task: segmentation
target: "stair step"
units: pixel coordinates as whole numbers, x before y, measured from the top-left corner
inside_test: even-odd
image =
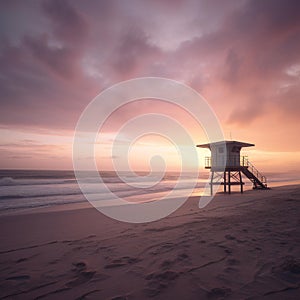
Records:
[[[266,178],[266,177],[261,175],[253,165],[248,161],[247,160],[248,165],[242,170],[243,174],[252,182],[254,186],[253,188],[256,189],[267,189]],[[256,175],[252,173],[249,169],[249,166],[253,169],[251,170],[255,170]],[[260,178],[260,179],[258,178],[259,176]]]

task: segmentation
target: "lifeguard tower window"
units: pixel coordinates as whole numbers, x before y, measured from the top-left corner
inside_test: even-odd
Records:
[[[235,153],[239,153],[241,149],[240,147],[235,146],[232,148],[232,152]]]
[[[219,147],[218,150],[219,153],[224,153],[224,148],[223,147]]]

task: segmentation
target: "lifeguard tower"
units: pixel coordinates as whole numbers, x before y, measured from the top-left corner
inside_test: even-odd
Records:
[[[253,189],[267,189],[267,184],[266,177],[259,173],[259,172],[250,162],[247,156],[241,156],[240,154],[242,147],[247,147],[256,146],[253,144],[236,141],[221,141],[212,143],[197,145],[197,147],[206,148],[210,149],[211,153],[211,157],[205,157],[205,168],[210,169],[211,173],[210,185],[211,189],[211,194],[213,194],[213,184],[220,184],[224,186],[224,191],[226,194],[228,186],[228,193],[231,194],[231,185],[239,185],[241,193],[243,193],[243,187],[244,183],[242,180],[242,173],[253,183]]]

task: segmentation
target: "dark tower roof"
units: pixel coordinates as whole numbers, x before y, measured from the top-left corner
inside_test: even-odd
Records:
[[[240,147],[245,147],[256,146],[253,144],[237,141],[218,141],[220,142],[215,142],[204,144],[197,145],[197,147],[205,148],[209,148],[210,150],[211,146],[225,145],[224,144],[228,145],[232,145]]]

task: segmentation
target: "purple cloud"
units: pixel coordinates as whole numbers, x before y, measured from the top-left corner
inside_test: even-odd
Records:
[[[43,1],[38,4],[31,2],[24,5],[20,2],[2,3],[3,18],[0,33],[0,73],[1,103],[0,126],[29,126],[49,129],[58,128],[72,130],[84,106],[103,89],[118,81],[141,76],[160,76],[181,80],[191,85],[205,95],[224,123],[246,125],[268,114],[268,118],[279,115],[289,121],[291,117],[299,114],[298,100],[299,90],[298,77],[287,75],[286,70],[300,64],[299,56],[300,46],[299,1],[230,1],[226,2],[196,1],[172,1],[172,10],[168,1],[134,1],[129,4],[118,1],[81,2],[77,1]],[[273,107],[271,116],[264,107]],[[137,112],[141,109],[136,105]]]

